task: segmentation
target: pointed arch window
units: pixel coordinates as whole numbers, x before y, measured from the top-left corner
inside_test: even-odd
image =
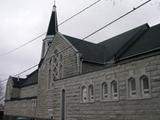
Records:
[[[82,86],[81,91],[81,101],[83,102],[87,102],[87,90],[86,86]]]
[[[93,101],[94,99],[94,89],[93,85],[89,85],[88,90],[89,95],[88,93],[89,96],[89,101]]]
[[[128,79],[128,91],[129,97],[132,97],[136,96],[137,92],[136,94],[136,82],[135,78],[132,77]]]
[[[143,97],[146,97],[150,95],[150,92],[149,81],[148,77],[146,75],[142,75],[140,78],[140,81],[141,93]]]
[[[102,85],[102,99],[107,99],[109,97],[108,94],[108,84],[105,82],[103,82]]]
[[[111,98],[114,99],[118,99],[118,89],[117,80],[116,82],[115,80],[111,82]]]

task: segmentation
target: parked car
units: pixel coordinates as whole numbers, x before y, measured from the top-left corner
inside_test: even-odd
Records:
[[[33,120],[31,118],[23,117],[17,117],[17,119],[15,120]]]

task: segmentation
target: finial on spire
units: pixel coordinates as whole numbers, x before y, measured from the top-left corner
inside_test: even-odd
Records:
[[[54,0],[53,11],[56,11],[56,0]]]
[[[54,0],[54,6],[56,6],[56,0]]]

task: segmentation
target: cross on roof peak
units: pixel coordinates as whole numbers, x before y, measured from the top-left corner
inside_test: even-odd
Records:
[[[54,0],[54,6],[56,6],[56,0]]]

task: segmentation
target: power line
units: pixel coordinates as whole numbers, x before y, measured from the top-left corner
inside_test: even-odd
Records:
[[[39,64],[35,65],[19,73],[12,76],[18,76],[34,68],[38,66],[38,65]],[[6,82],[8,79],[3,79],[5,80],[1,80],[0,83]]]
[[[143,3],[137,7],[130,11],[118,18],[109,23],[101,28],[97,30],[93,33],[89,35],[84,38],[82,39],[84,39],[88,38],[94,34],[95,34],[99,31],[105,28],[106,27],[107,27],[117,21],[131,13],[138,9],[146,4],[152,0],[149,0]],[[68,49],[72,47],[73,46],[68,46],[70,47],[65,48],[56,54],[59,54]],[[49,57],[48,56],[47,60],[51,58],[52,56],[53,58],[53,55]]]
[[[86,39],[98,32],[110,25],[122,18],[126,16],[139,8],[151,1],[152,0],[148,0],[148,1],[144,3],[130,11],[120,17],[113,21],[107,24],[99,29],[83,38],[84,39]],[[46,34],[46,32],[45,32],[41,34],[35,38],[29,41],[14,49],[0,55],[0,57],[4,56],[16,51],[21,48],[34,41]],[[69,18],[60,23],[58,26],[60,26],[65,23],[69,21],[70,20],[83,12],[96,4],[102,0],[97,0],[97,1],[88,6],[79,12],[75,14]]]
[[[135,8],[134,8],[130,11],[123,15],[111,22],[102,27],[95,31],[83,38],[84,39],[86,39],[90,37],[96,33],[109,26],[117,21],[131,13],[140,8],[152,0],[149,0],[147,1]]]
[[[98,32],[112,24],[122,18],[126,16],[134,11],[138,9],[144,5],[151,1],[152,0],[150,0],[146,1],[146,2],[142,4],[130,11],[118,18],[102,27],[94,32],[83,38],[84,39],[86,39],[90,37]],[[21,48],[30,43],[41,37],[45,34],[46,34],[46,32],[42,34],[32,40],[31,40],[16,48],[8,52],[1,55],[0,56],[3,56],[5,54],[10,54],[10,53],[15,51],[20,48]],[[35,65],[19,73],[13,76],[18,76],[34,68],[38,66],[38,65],[39,64]],[[76,15],[74,15],[66,20],[59,25],[62,25],[63,24],[77,15],[79,14],[74,14]],[[102,0],[99,0],[97,1],[91,5],[89,6],[92,6],[98,2]],[[5,80],[0,81],[0,83],[2,83],[8,80],[9,79],[5,79]],[[0,102],[1,101],[6,97],[4,96],[0,98]],[[84,11],[80,11],[79,15],[81,13]],[[69,47],[64,50],[71,48]],[[59,52],[58,54],[62,52],[63,51]],[[84,9],[85,10],[88,8]]]
[[[65,23],[67,22],[76,16],[80,14],[91,7],[100,2],[102,0],[98,0],[95,2],[83,9],[79,12],[75,14],[69,18],[60,23],[59,26],[60,26]]]
[[[14,76],[18,76],[34,68],[38,66],[40,64],[37,64],[33,66],[17,74],[13,75]],[[64,48],[64,49],[57,53],[58,54],[62,53],[62,52],[67,50],[68,49],[72,47],[73,46],[71,46]],[[9,79],[3,79],[5,80],[1,80],[0,83],[4,83],[5,85],[4,81],[5,82]],[[48,58],[45,60],[51,59],[49,58],[53,57],[53,55]]]
[[[45,32],[41,34],[35,38],[25,43],[14,49],[2,54],[0,54],[0,57],[4,56],[16,51],[21,48],[36,40],[46,34],[46,32]],[[90,8],[102,0],[97,0],[97,1],[88,6],[77,13],[65,20],[58,25],[59,26],[60,26],[67,22],[73,18],[80,14],[86,10]]]
[[[46,32],[41,34],[40,35],[33,39],[25,43],[14,49],[0,55],[0,57],[4,56],[16,51],[21,48],[36,40],[46,34]]]
[[[38,66],[40,64],[37,64],[33,66],[17,74],[13,75],[14,76],[18,76],[34,68]],[[68,49],[72,47],[73,46],[71,46],[64,48],[64,49],[57,53],[58,54],[62,53],[62,52],[67,50]],[[1,80],[0,83],[3,83],[7,81],[9,79],[3,79],[5,80]],[[53,55],[51,56],[50,57],[45,60],[47,60],[52,57],[53,57]]]
[[[126,16],[139,8],[143,6],[152,0],[149,0],[145,2],[132,10],[128,12],[120,17],[109,23],[101,28],[90,34],[84,38],[83,39],[89,38],[91,36],[103,29],[107,27],[120,19]],[[35,65],[19,73],[13,76],[18,76],[23,73],[28,71],[29,70],[34,69],[32,68],[39,66],[37,65],[39,64]],[[59,54],[63,51],[70,48],[71,46],[68,47],[58,53]],[[0,83],[7,81],[7,79],[0,81]],[[52,57],[51,55],[50,59]]]
[[[0,102],[5,99],[5,96],[3,96],[0,98]]]
[[[38,66],[40,64],[37,64],[33,66],[15,75],[12,76],[18,76],[34,68]],[[70,47],[65,48],[56,54],[59,54],[68,49],[72,47],[73,46],[68,46]],[[3,82],[7,82],[8,79],[3,79],[5,80],[1,80],[0,83],[6,84]],[[53,57],[53,55],[48,58],[47,59],[47,60],[52,57]]]
[[[38,64],[35,65],[19,73],[13,76],[18,76],[34,68],[38,66]]]
[[[6,97],[2,96],[0,99],[0,101],[4,99]]]

